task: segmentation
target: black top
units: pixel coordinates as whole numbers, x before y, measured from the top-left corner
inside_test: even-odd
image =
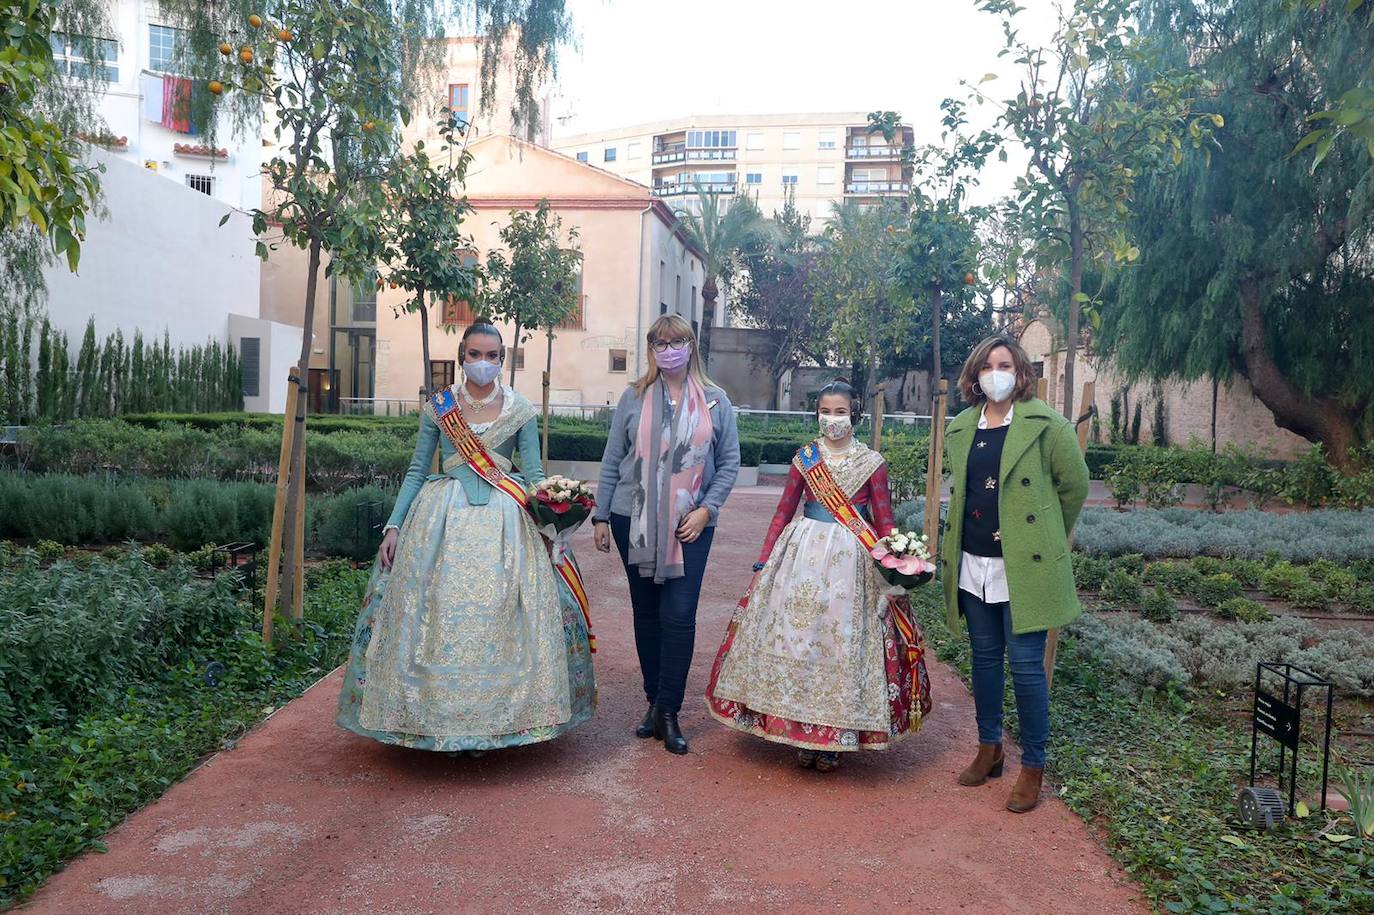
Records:
[[[1008,425],[990,429],[980,429],[976,431],[967,463],[966,495],[962,531],[962,550],[973,555],[988,557],[999,557],[1003,556],[998,508],[1001,457],[1005,442]]]

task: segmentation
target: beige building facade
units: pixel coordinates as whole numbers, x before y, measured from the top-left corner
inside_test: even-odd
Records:
[[[902,148],[914,142],[913,130],[904,124],[890,145],[881,135],[869,135],[865,112],[694,116],[596,132],[553,137],[552,146],[562,153],[649,186],[654,195],[676,210],[695,206],[698,186],[722,195],[752,194],[766,216],[782,208],[789,193],[795,197],[797,207],[817,221],[827,220],[842,201],[872,202],[885,197],[905,197],[910,190],[911,166],[902,164]]]
[[[465,196],[475,211],[468,221],[472,234],[472,256],[482,262],[500,245],[499,234],[513,210],[534,210],[545,198],[566,229],[577,228],[582,263],[578,318],[555,332],[549,400],[556,405],[612,405],[630,382],[645,370],[647,357],[644,339],[649,324],[662,313],[676,313],[695,324],[701,319],[702,262],[671,211],[644,186],[510,136],[493,136],[473,142]],[[372,399],[344,395],[339,406],[346,412],[408,412],[418,407],[418,391],[425,379],[419,315],[397,312],[402,293],[393,290],[342,292],[335,286],[336,315],[355,316],[359,300],[373,320],[369,368],[374,375]],[[456,301],[434,309],[430,316],[431,384],[446,384],[457,380],[459,337],[481,309]],[[513,349],[512,327],[502,327],[507,345],[506,381],[512,359],[516,365],[515,388],[538,403],[542,396],[542,374],[549,351],[547,336],[540,331]],[[357,380],[338,359],[341,347],[335,346],[337,384],[342,388]],[[339,332],[358,333],[359,327],[335,325],[336,342],[346,345]]]
[[[1157,401],[1163,400],[1164,439],[1167,444],[1183,446],[1195,441],[1211,445],[1215,429],[1215,442],[1219,449],[1229,444],[1252,449],[1266,457],[1281,459],[1295,458],[1309,449],[1311,442],[1276,425],[1272,413],[1255,395],[1246,379],[1238,375],[1216,389],[1215,406],[1212,383],[1169,380],[1157,383],[1129,383],[1109,365],[1102,365],[1086,352],[1080,351],[1076,359],[1073,401],[1076,411],[1081,403],[1084,383],[1095,382],[1094,400],[1098,413],[1101,440],[1108,439],[1113,396],[1125,404],[1123,423],[1131,423],[1137,404],[1141,409],[1140,442],[1153,441]],[[1062,410],[1063,400],[1065,350],[1046,321],[1038,319],[1029,322],[1019,331],[1019,339],[1041,376],[1048,380],[1048,402]]]

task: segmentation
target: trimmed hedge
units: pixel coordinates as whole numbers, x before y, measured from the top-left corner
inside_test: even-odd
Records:
[[[245,540],[264,545],[269,537],[275,487],[261,483],[226,483],[204,480],[122,480],[109,478],[0,472],[0,539],[88,546],[134,541],[167,543],[187,552],[211,544]],[[366,559],[376,550],[376,534],[368,532],[368,521],[384,521],[394,505],[395,491],[374,486],[355,488],[336,493],[312,495],[307,501],[307,549],[315,554]]]

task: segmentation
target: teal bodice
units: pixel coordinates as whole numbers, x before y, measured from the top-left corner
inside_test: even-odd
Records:
[[[386,527],[401,527],[414,499],[426,481],[448,477],[456,479],[463,487],[470,505],[486,505],[490,500],[495,488],[459,459],[456,450],[427,411],[422,411],[416,449],[397,498],[396,503]],[[491,424],[491,432],[480,435],[490,454],[519,466],[509,470],[510,475],[526,486],[534,485],[545,478],[541,457],[538,420],[532,417],[517,427],[508,422],[508,411],[503,411],[502,416]],[[438,474],[430,474],[436,449],[440,456],[440,466],[450,468]],[[521,408],[517,402],[510,407],[512,411]]]

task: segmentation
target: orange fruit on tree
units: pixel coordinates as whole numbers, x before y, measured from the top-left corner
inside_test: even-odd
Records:
[[[375,123],[369,120],[363,123],[362,128],[365,132],[372,132],[375,128]]]
[[[244,64],[248,64],[252,62],[254,58],[254,52],[250,47],[245,45],[239,50],[239,58]]]
[[[290,42],[293,38],[293,34],[290,29],[282,28],[277,33],[280,41],[285,42]]]
[[[218,81],[209,81],[208,88],[211,93],[215,95],[223,94],[224,88],[223,84]]]
[[[232,53],[232,46],[227,42],[221,42],[217,48],[222,55],[227,56]]]
[[[976,280],[975,274],[972,272],[967,272],[964,276],[964,283],[967,285],[971,285],[975,284]]]
[[[260,28],[264,22],[258,14],[253,14],[248,17],[249,24],[254,28]]]

